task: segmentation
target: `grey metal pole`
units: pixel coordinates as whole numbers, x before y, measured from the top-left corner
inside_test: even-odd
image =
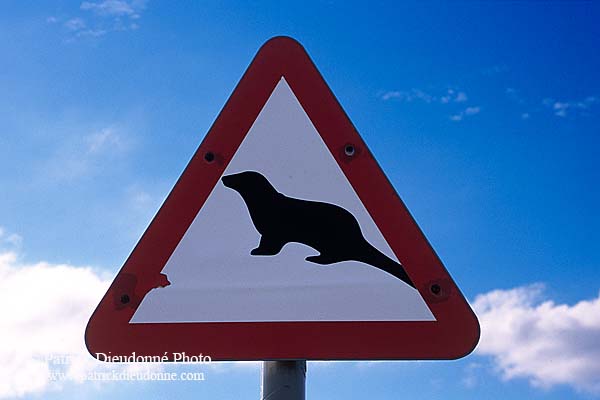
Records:
[[[293,361],[264,361],[262,367],[262,375],[261,400],[305,400],[306,360],[295,360]]]

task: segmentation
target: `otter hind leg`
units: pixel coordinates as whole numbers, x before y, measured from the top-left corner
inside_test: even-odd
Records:
[[[305,260],[313,263],[323,265],[327,265],[343,261],[337,257],[331,255],[325,254],[319,254],[321,255],[310,256],[306,257]]]
[[[277,255],[282,249],[286,242],[284,242],[267,238],[263,235],[260,241],[259,246],[251,251],[250,255],[257,255],[268,256]]]

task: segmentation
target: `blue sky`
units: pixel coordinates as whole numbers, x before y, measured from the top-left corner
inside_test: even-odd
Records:
[[[600,257],[597,252],[600,196],[600,51],[599,5],[589,2],[422,2],[392,3],[318,2],[249,4],[245,2],[63,1],[27,3],[4,2],[0,16],[0,213],[0,254],[12,254],[3,265],[5,276],[15,277],[23,270],[91,267],[99,283],[111,281],[192,155],[260,45],[273,36],[285,33],[303,44],[466,297],[477,305],[490,332],[474,355],[456,362],[344,363],[309,365],[308,395],[312,398],[456,398],[485,398],[586,399],[600,396],[600,331]],[[126,398],[134,393],[152,398],[177,390],[181,398],[216,397],[258,398],[259,368],[228,364],[204,369],[207,381],[193,385],[163,383],[75,384],[22,392],[28,398],[74,398],[83,387],[91,398]],[[518,353],[493,333],[504,326]],[[498,317],[526,319],[536,327],[497,321]],[[17,394],[0,386],[0,395],[9,398]],[[524,351],[550,340],[540,351]]]

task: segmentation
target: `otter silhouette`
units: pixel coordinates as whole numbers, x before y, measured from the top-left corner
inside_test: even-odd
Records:
[[[223,184],[239,193],[247,206],[251,219],[258,232],[262,235],[259,246],[251,251],[252,256],[270,256],[277,255],[286,243],[295,242],[307,245],[320,252],[321,254],[307,257],[306,261],[323,265],[352,260],[362,262],[382,270],[398,278],[414,288],[413,283],[402,266],[379,251],[364,238],[357,220],[351,213],[339,206],[328,203],[291,198],[277,191],[263,175],[254,171],[247,171],[222,177]]]

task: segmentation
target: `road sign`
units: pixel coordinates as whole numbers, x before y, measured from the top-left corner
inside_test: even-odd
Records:
[[[91,318],[86,331],[86,344],[92,355],[129,356],[167,356],[171,361],[183,353],[208,355],[214,360],[320,359],[450,359],[467,355],[478,342],[479,328],[476,317],[301,45],[287,37],[272,38],[261,48],[171,192],[110,287]]]

